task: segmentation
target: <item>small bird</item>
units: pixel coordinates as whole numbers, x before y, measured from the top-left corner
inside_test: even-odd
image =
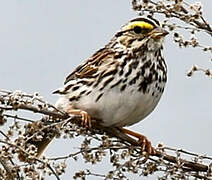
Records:
[[[150,16],[146,17],[139,17],[130,21],[120,29],[106,46],[95,53],[83,63],[78,66],[65,80],[64,87],[53,92],[61,95],[56,104],[57,108],[70,114],[78,115],[82,115],[82,125],[91,128],[91,119],[97,119],[103,127],[116,127],[125,133],[131,136],[136,137],[141,145],[143,150],[150,154],[154,154],[155,150],[148,139],[143,135],[124,128],[126,126],[132,125],[142,120],[154,110],[160,99],[164,89],[167,79],[167,67],[162,54],[164,37],[169,33],[162,28],[157,20]],[[51,140],[41,142],[38,148],[38,154],[41,154],[50,141]]]

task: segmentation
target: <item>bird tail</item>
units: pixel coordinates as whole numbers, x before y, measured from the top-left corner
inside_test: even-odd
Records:
[[[27,162],[29,158],[28,157],[30,149],[31,149],[35,150],[34,148],[36,148],[36,156],[38,158],[41,156],[46,149],[49,144],[54,138],[57,134],[58,131],[54,128],[53,127],[44,129],[44,130],[39,131],[37,124],[42,123],[40,122],[33,122],[35,123],[28,124],[28,126],[33,127],[33,126],[38,128],[30,128],[31,132],[29,132],[29,128],[28,127],[26,128],[25,137],[31,137],[26,140],[24,144],[24,150],[27,152],[25,153],[21,151],[18,155],[19,160],[23,162]]]
[[[36,157],[39,158],[43,153],[46,149],[47,147],[54,138],[55,136],[59,134],[59,127],[57,126],[48,126],[49,123],[45,121],[40,120],[32,123],[29,123],[26,127],[24,135],[27,140],[24,143],[24,148],[28,153],[28,149],[35,148],[36,148]],[[20,161],[25,162],[26,162],[28,158],[27,159],[28,154],[20,151],[18,157]],[[59,109],[63,110],[63,107],[59,107],[63,105],[64,104],[59,102],[65,102],[65,99],[61,97],[55,105],[56,108]],[[57,90],[53,93],[61,93],[61,89]]]

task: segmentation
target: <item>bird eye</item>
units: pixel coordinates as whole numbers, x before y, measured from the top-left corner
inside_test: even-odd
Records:
[[[137,26],[136,25],[133,29],[133,31],[137,34],[141,33],[142,31],[141,27]]]

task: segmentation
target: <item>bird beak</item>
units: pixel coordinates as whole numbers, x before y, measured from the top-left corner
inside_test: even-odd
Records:
[[[154,39],[161,39],[159,38],[164,37],[169,34],[169,32],[160,27],[158,27],[156,28],[149,33],[150,36]]]

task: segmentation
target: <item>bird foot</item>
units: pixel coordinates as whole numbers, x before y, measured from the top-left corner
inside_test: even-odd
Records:
[[[147,137],[143,135],[133,131],[129,130],[130,129],[121,128],[123,132],[134,137],[138,138],[138,143],[141,147],[142,148],[142,152],[146,152],[147,157],[148,156],[151,155],[155,155],[156,153],[156,151],[154,147],[152,147],[151,143],[147,138]]]
[[[140,134],[139,133],[138,141],[139,145],[141,145],[142,151],[147,153],[148,157],[149,155],[153,155],[156,154],[156,150],[155,149],[151,144],[151,143],[147,138],[147,137]]]
[[[82,116],[82,120],[81,124],[82,126],[87,128],[91,128],[91,118],[89,114],[85,111],[77,109],[72,109],[68,111],[68,114],[81,115]]]
[[[81,125],[85,127],[91,128],[91,118],[88,113],[84,111],[80,111],[81,117],[82,115],[82,120]]]

